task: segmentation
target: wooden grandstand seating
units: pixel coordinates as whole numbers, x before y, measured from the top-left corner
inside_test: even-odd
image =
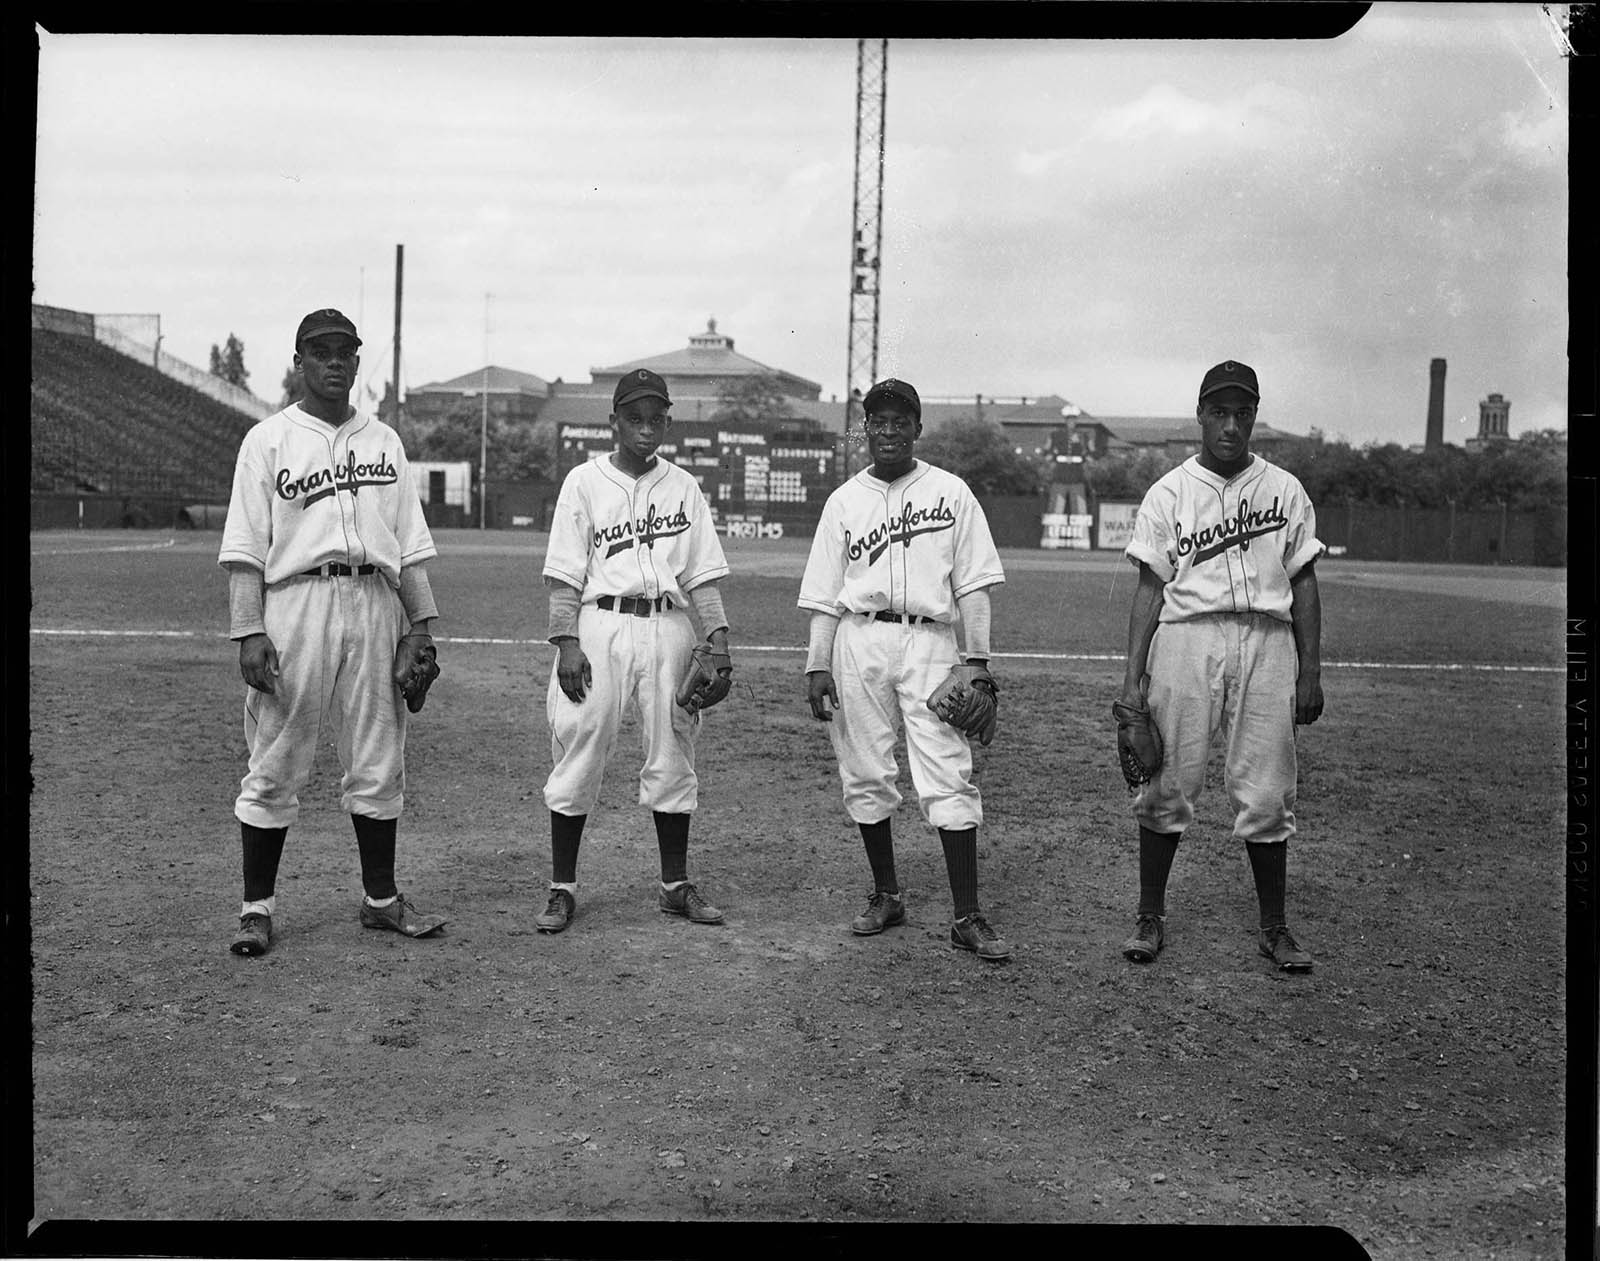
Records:
[[[163,492],[191,497],[197,502],[227,502],[238,445],[255,419],[88,337],[37,329],[32,330],[32,388],[31,411],[32,487],[37,490],[86,490]]]

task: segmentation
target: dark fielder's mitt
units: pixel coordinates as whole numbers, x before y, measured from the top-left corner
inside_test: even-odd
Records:
[[[1118,700],[1113,704],[1112,711],[1117,723],[1117,750],[1119,763],[1130,793],[1135,793],[1159,771],[1163,758],[1163,746],[1159,731],[1154,724],[1150,710],[1144,705],[1134,706]]]
[[[951,667],[949,674],[927,698],[926,704],[943,721],[958,728],[969,738],[987,747],[996,734],[998,715],[998,690],[995,681],[985,666],[972,664],[959,664]]]
[[[404,635],[398,642],[394,660],[393,677],[402,694],[411,713],[417,713],[423,708],[429,689],[440,674],[435,646],[430,635],[417,633]]]
[[[732,669],[731,656],[725,651],[720,652],[709,642],[696,645],[692,653],[689,670],[675,696],[676,703],[690,713],[695,714],[722,701],[730,692]]]

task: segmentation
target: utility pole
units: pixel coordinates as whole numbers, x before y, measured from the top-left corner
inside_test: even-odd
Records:
[[[397,244],[396,249],[395,280],[395,300],[393,346],[393,394],[395,405],[393,423],[397,432],[401,432],[401,397],[400,393],[401,371],[401,344],[403,265],[403,244]]]
[[[479,472],[479,486],[480,530],[486,529],[487,475],[487,431],[489,388],[489,312],[490,294],[486,291],[485,298],[484,346],[484,363],[481,396],[480,459]]]
[[[847,371],[841,480],[857,470],[865,459],[864,445],[858,451],[852,439],[861,432],[862,400],[877,377],[887,66],[887,38],[871,41],[857,40],[857,95]]]

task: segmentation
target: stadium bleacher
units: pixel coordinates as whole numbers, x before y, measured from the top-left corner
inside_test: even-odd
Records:
[[[35,327],[32,332],[31,446],[31,488],[40,492],[156,493],[202,502],[227,501],[237,447],[255,419],[89,337]]]

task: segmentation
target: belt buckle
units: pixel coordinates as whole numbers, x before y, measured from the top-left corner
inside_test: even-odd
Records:
[[[651,615],[652,609],[651,601],[648,598],[640,597],[634,599],[633,610],[634,616],[641,618],[647,618]]]

